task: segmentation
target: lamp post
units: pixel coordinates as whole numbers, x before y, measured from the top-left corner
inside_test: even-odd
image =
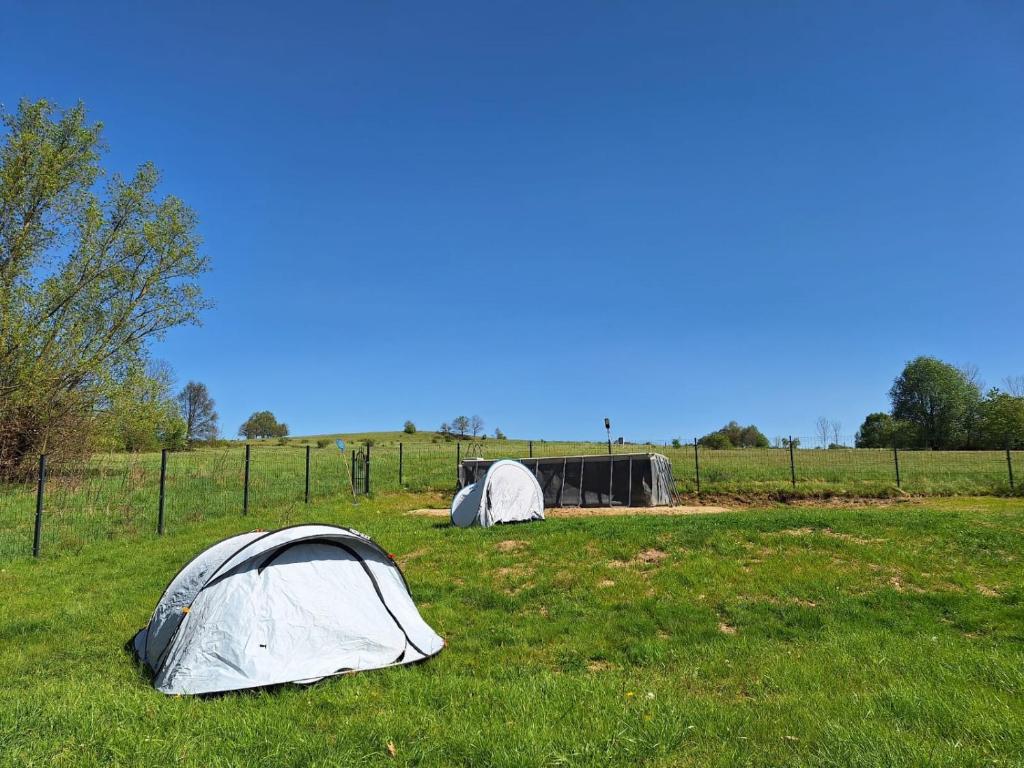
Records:
[[[610,419],[607,417],[604,418],[604,423],[607,435],[607,440],[608,452],[610,456],[612,453],[612,444],[610,428]]]

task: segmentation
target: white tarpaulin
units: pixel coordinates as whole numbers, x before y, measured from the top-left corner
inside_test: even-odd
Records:
[[[155,688],[167,694],[204,694],[295,682],[313,682],[323,677],[414,662],[433,656],[443,648],[444,642],[420,617],[400,570],[387,553],[368,537],[354,530],[319,524],[294,526],[276,531],[241,534],[212,546],[187,564],[170,583],[147,626],[132,640],[135,653],[153,671]]]
[[[460,490],[453,501],[451,512],[452,523],[460,527],[468,527],[475,524],[486,527],[499,523],[523,522],[544,519],[544,499],[540,486],[531,471],[517,461],[501,460],[491,465],[483,479]]]

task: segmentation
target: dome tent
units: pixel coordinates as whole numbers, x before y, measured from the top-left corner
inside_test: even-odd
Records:
[[[491,465],[483,479],[460,490],[453,500],[451,511],[451,521],[458,527],[468,527],[475,524],[485,527],[498,523],[522,522],[544,519],[544,499],[540,486],[530,470],[517,461],[501,460]]]
[[[402,574],[389,555],[369,538],[355,530],[321,524],[308,524],[267,532],[242,533],[213,545],[184,566],[164,592],[147,626],[138,632],[132,642],[136,656],[152,670],[154,687],[167,694],[207,694],[293,682],[310,683],[329,676],[415,662],[433,656],[443,648],[445,642],[421,619]]]

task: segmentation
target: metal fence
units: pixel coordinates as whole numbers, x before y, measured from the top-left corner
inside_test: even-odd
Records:
[[[0,559],[73,550],[92,540],[172,533],[201,520],[272,510],[284,519],[299,520],[305,505],[350,494],[398,491],[450,491],[457,486],[459,462],[467,458],[518,458],[648,452],[659,452],[671,459],[676,490],[680,494],[738,494],[787,492],[860,496],[889,495],[899,490],[916,494],[959,494],[1021,493],[1024,446],[1017,445],[1001,451],[930,451],[817,447],[811,438],[786,439],[778,447],[713,450],[691,442],[583,442],[480,439],[355,444],[344,455],[333,447],[253,445],[170,453],[100,455],[83,462],[48,462],[42,456],[36,477],[22,483],[0,486]]]

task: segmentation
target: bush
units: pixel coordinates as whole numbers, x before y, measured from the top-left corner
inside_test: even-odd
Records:
[[[330,441],[327,439],[316,439],[316,446],[319,450],[327,447]]]
[[[280,437],[277,441],[277,445],[281,446],[285,446],[289,444],[289,440],[288,439],[284,437]]]
[[[404,433],[412,435],[416,433],[417,429],[415,425],[411,420],[407,420],[404,424],[403,429]]]
[[[672,447],[678,449],[682,447],[681,442],[679,438],[674,438],[671,442]]]

